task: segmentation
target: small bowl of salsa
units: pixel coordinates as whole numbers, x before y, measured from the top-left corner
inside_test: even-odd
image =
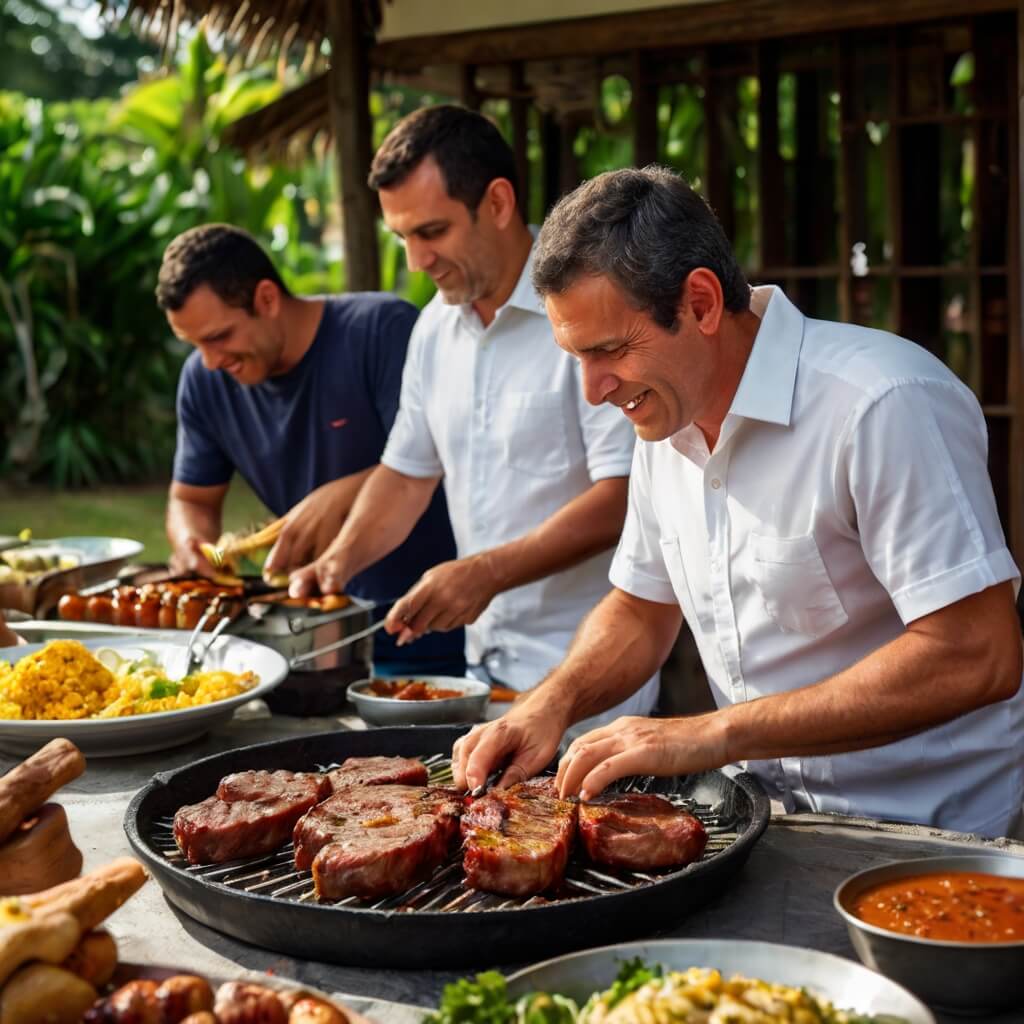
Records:
[[[923,858],[886,864],[860,872],[844,881],[835,891],[834,906],[846,924],[853,946],[863,963],[902,984],[935,1007],[959,1013],[984,1013],[1024,1006],[1024,857],[988,853]]]
[[[348,687],[347,695],[359,714],[368,724],[388,726],[474,722],[481,720],[488,703],[491,688],[487,684],[471,678],[440,676],[422,676],[413,678],[383,678],[357,681]]]

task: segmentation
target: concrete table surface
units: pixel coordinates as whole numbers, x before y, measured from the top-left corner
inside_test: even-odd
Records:
[[[812,815],[776,816],[744,867],[721,896],[659,936],[750,939],[810,947],[857,960],[842,921],[832,909],[832,894],[838,883],[855,871],[891,860],[933,854],[994,849],[1024,857],[1024,843],[1003,840],[987,841],[932,829]],[[303,961],[244,944],[196,922],[172,906],[152,880],[109,920],[124,961],[169,966],[217,977],[237,976],[238,966],[287,978],[339,994],[356,1010],[386,1024],[416,1024],[419,1015],[411,1006],[434,1007],[444,984],[466,975],[467,971],[405,971],[388,968],[374,970]],[[83,777],[63,788],[55,798],[67,809],[74,840],[84,854],[86,870],[131,852],[121,824],[129,800],[156,772],[174,769],[211,754],[246,745],[334,729],[364,728],[353,714],[324,718],[292,718],[270,714],[260,701],[241,708],[232,721],[193,743],[169,750],[123,758],[92,758]],[[522,964],[494,964],[483,954],[478,969],[496,968],[508,972],[533,960],[525,949]],[[985,1018],[988,1024],[1020,1024],[1024,1011]],[[7,771],[18,759],[0,752],[0,773]],[[963,1019],[936,1015],[941,1024]]]

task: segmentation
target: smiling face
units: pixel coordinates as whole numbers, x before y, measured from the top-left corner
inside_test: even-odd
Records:
[[[272,282],[264,280],[256,286],[253,302],[255,312],[252,316],[246,309],[227,304],[207,285],[201,285],[190,294],[180,309],[167,311],[167,320],[176,336],[199,350],[206,370],[223,370],[242,385],[253,386],[283,371],[282,360],[285,349],[285,336],[281,319],[281,292]]]
[[[474,217],[464,203],[449,196],[440,168],[432,157],[427,156],[397,185],[380,189],[379,196],[385,224],[404,242],[409,270],[424,271],[435,281],[445,304],[459,304],[475,302],[491,294],[498,285],[502,263],[501,236],[486,193]]]
[[[715,342],[699,325],[691,303],[683,299],[675,332],[665,329],[629,304],[623,291],[605,276],[581,277],[562,293],[547,295],[546,307],[558,345],[581,361],[585,396],[591,404],[611,403],[620,408],[633,424],[637,437],[648,442],[665,439],[692,423],[713,420],[723,399],[718,362]]]

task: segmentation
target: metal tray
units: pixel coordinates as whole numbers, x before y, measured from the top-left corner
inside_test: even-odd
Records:
[[[143,545],[136,541],[124,538],[94,537],[65,537],[52,540],[41,540],[25,546],[55,548],[78,557],[81,563],[73,568],[47,572],[24,584],[0,584],[0,608],[10,608],[43,618],[53,609],[64,594],[87,588],[108,578],[143,550]]]
[[[465,727],[426,726],[323,734],[256,745],[213,756],[177,770],[159,774],[132,799],[124,823],[130,843],[176,906],[205,924],[247,942],[297,957],[356,966],[417,968],[486,965],[548,955],[663,930],[717,894],[744,862],[769,821],[769,802],[755,780],[744,773],[734,779],[718,771],[674,779],[636,778],[631,788],[663,793],[691,808],[705,823],[710,839],[703,859],[682,869],[647,873],[616,873],[572,857],[560,897],[507,898],[478,892],[462,885],[461,859],[456,855],[429,880],[400,895],[373,903],[353,899],[333,904],[316,903],[309,873],[294,871],[290,845],[269,856],[221,865],[189,866],[175,847],[171,826],[178,807],[208,798],[224,775],[252,768],[310,770],[358,755],[420,756],[431,766],[431,782],[450,781],[450,749]]]
[[[569,955],[531,966],[510,976],[508,980],[510,998],[514,999],[531,992],[561,993],[582,1005],[591,994],[610,988],[623,962],[636,957],[678,971],[694,966],[716,968],[727,978],[737,974],[810,990],[815,995],[829,1000],[836,1008],[864,1014],[896,1015],[908,1024],[935,1024],[935,1017],[915,996],[894,982],[850,960],[811,949],[763,942],[738,940],[692,939],[620,944]]]

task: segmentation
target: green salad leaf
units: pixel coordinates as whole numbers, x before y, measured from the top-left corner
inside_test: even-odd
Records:
[[[425,1024],[512,1024],[515,1017],[515,1007],[509,1002],[505,978],[495,970],[477,974],[474,979],[462,979],[454,983],[445,985],[438,1010],[425,1018]]]
[[[575,1002],[560,994],[531,993],[518,1000],[515,1006],[516,1024],[575,1024],[580,1009]]]
[[[180,693],[182,687],[180,683],[163,678],[157,678],[150,687],[148,695],[149,699],[159,699],[176,696]]]
[[[644,962],[640,957],[623,962],[615,981],[603,996],[603,1000],[609,1009],[613,1008],[627,996],[652,980],[663,976],[663,967],[658,964],[651,965]]]

